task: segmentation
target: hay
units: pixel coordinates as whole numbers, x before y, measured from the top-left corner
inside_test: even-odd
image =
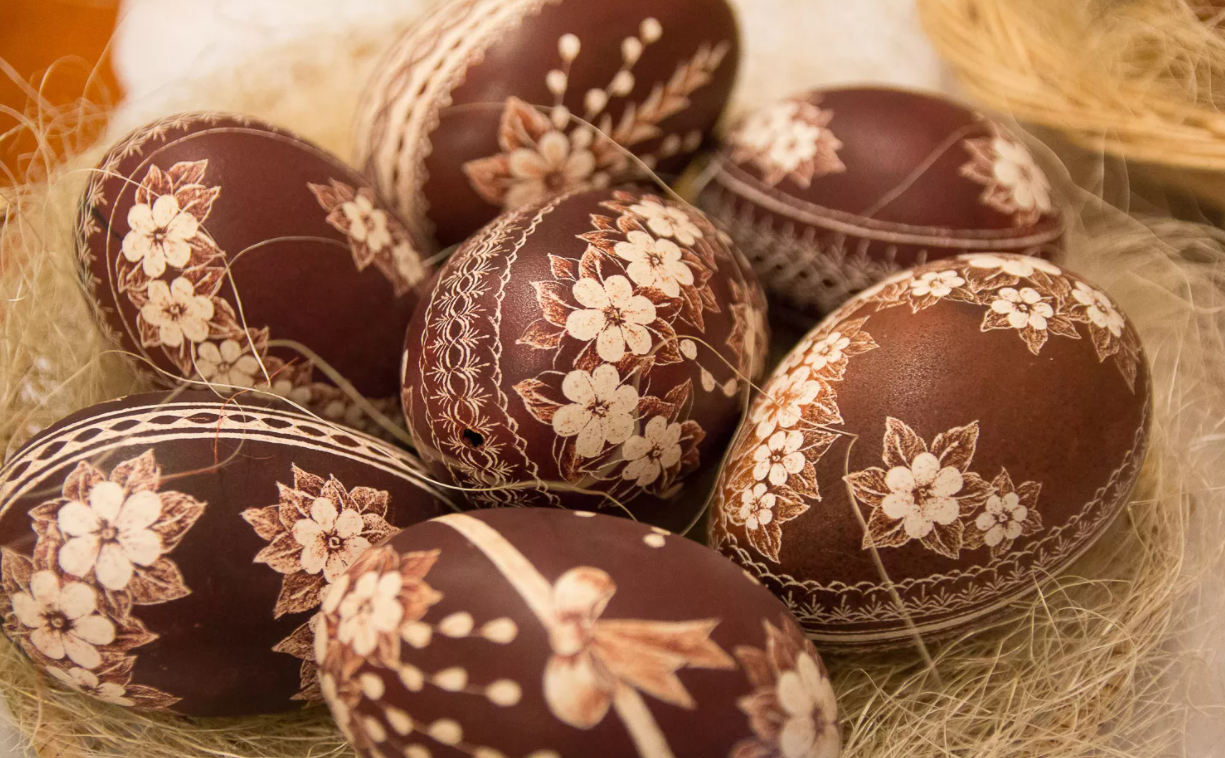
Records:
[[[1225,115],[1219,112],[1225,97],[1225,5],[1204,0],[919,0],[921,19],[933,42],[954,69],[969,95],[994,110],[1011,113],[1021,120],[1059,129],[1080,146],[1140,161],[1197,171],[1193,174],[1165,175],[1165,179],[1212,194],[1218,202],[1225,202],[1219,175],[1197,173],[1225,171]]]
[[[1175,753],[1193,712],[1181,687],[1190,669],[1203,669],[1201,653],[1181,642],[1221,621],[1223,608],[1193,613],[1202,577],[1221,566],[1225,521],[1220,492],[1225,480],[1225,335],[1221,329],[1225,290],[1225,233],[1168,218],[1132,218],[1078,189],[1066,172],[1056,180],[1072,203],[1068,265],[1109,289],[1141,329],[1153,368],[1155,388],[1154,446],[1137,496],[1111,534],[1069,572],[1020,605],[1001,628],[934,649],[935,667],[927,669],[912,654],[837,657],[829,661],[839,697],[847,758],[1106,756],[1139,758]],[[20,439],[73,410],[142,386],[130,364],[96,335],[77,282],[71,238],[78,194],[101,149],[92,149],[15,194],[0,241],[0,447],[12,452]],[[323,711],[249,719],[199,721],[135,714],[63,691],[5,643],[0,645],[0,694],[21,730],[43,756],[298,758],[349,754]],[[271,51],[236,74],[220,74],[175,92],[174,98],[128,110],[120,130],[152,116],[184,108],[238,110],[287,126],[347,156],[349,119],[366,71],[405,19],[381,29],[353,29]],[[1199,713],[1221,722],[1225,710]]]

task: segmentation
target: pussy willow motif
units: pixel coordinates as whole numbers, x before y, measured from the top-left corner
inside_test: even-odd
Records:
[[[708,282],[721,265],[735,265],[709,221],[686,208],[655,197],[618,192],[602,206],[617,215],[591,215],[593,230],[579,236],[588,246],[578,259],[549,254],[551,278],[533,283],[541,316],[529,325],[517,343],[556,354],[565,350],[567,369],[548,371],[514,385],[515,392],[537,422],[550,425],[558,437],[553,456],[565,481],[586,486],[601,481],[617,498],[643,491],[665,498],[677,493],[685,476],[699,466],[698,446],[707,434],[691,414],[695,389],[692,379],[658,388],[651,381],[658,368],[694,361],[703,391],[734,395],[740,386],[735,374],[712,360],[697,364],[699,350],[695,341],[677,336],[680,326],[700,334],[706,331],[705,315],[722,310]],[[730,306],[733,328],[726,342],[733,365],[746,377],[761,366],[766,345],[763,302],[753,288],[736,281]],[[726,381],[716,380],[711,369],[727,374]]]
[[[176,563],[168,557],[205,510],[205,504],[181,492],[161,489],[161,473],[152,450],[117,464],[109,475],[87,462],[80,462],[65,480],[59,497],[36,506],[29,512],[37,538],[31,558],[5,548],[0,563],[3,590],[0,607],[5,633],[59,682],[117,705],[150,710],[167,710],[181,699],[155,688],[131,682],[137,657],[132,651],[157,639],[133,611],[136,606],[166,603],[191,594]]]
[[[385,521],[389,503],[388,492],[360,486],[348,491],[333,475],[326,479],[307,472],[292,464],[293,484],[276,483],[280,502],[266,507],[246,509],[241,515],[268,544],[253,559],[284,575],[281,590],[273,612],[274,618],[318,608],[323,591],[338,579],[364,551],[400,531]],[[306,621],[272,649],[301,658],[301,691],[293,698],[311,701],[321,699],[313,650],[312,621]]]
[[[598,127],[598,131],[572,118],[563,100],[570,85],[571,70],[583,47],[578,36],[566,33],[558,39],[559,67],[548,72],[545,83],[555,102],[547,115],[516,97],[506,99],[498,137],[502,153],[464,163],[463,169],[474,190],[488,203],[510,210],[582,186],[603,187],[641,174],[641,168],[627,157],[626,151],[650,140],[662,138],[657,150],[639,157],[649,167],[682,151],[693,152],[701,143],[702,133],[664,134],[665,121],[689,108],[691,94],[710,83],[732,46],[726,41],[702,44],[692,59],[682,62],[666,82],[657,82],[643,102],[626,102],[619,120],[608,111],[631,95],[637,84],[633,70],[645,49],[663,37],[660,21],[649,17],[641,23],[639,34],[622,40],[621,65],[603,89],[589,89],[584,96],[583,120]]]
[[[142,348],[159,348],[184,376],[204,380],[220,387],[260,387],[309,406],[327,418],[352,424],[364,423],[361,409],[336,387],[313,379],[314,368],[308,361],[288,361],[268,355],[269,328],[243,328],[234,305],[221,292],[228,279],[228,258],[204,228],[222,188],[205,183],[209,160],[177,162],[167,170],[152,165],[138,185],[127,218],[129,228],[116,263],[118,288],[138,311],[136,322]],[[308,185],[332,226],[346,234],[358,271],[372,263],[388,277],[399,296],[424,275],[418,259],[408,246],[400,223],[373,204],[372,193],[332,179],[328,185]],[[387,400],[375,399],[376,405],[388,406]]]

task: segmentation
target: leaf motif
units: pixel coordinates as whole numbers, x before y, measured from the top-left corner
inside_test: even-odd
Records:
[[[213,297],[212,302],[215,313],[209,323],[209,337],[214,339],[241,338],[245,333],[241,324],[233,308],[229,302],[219,297]]]
[[[288,532],[293,529],[298,520],[309,517],[310,509],[314,499],[323,487],[315,489],[314,494],[282,484],[278,481],[277,486],[280,503],[276,506],[283,529]]]
[[[496,155],[467,161],[462,166],[462,170],[468,179],[470,185],[484,201],[494,206],[503,207],[511,182],[510,159],[508,154],[502,153]]]
[[[365,486],[357,486],[349,494],[349,499],[355,509],[364,515],[375,515],[381,517],[385,515],[389,504],[390,496],[388,492]]]
[[[858,500],[878,509],[883,500],[890,492],[886,482],[886,472],[880,468],[875,467],[846,475],[842,478],[850,485],[855,496]]]
[[[972,472],[964,472],[963,477],[963,486],[956,496],[962,516],[967,516],[982,507],[994,492],[993,486],[977,474]]]
[[[639,398],[637,413],[639,417],[648,419],[655,416],[663,416],[670,419],[677,410],[675,407],[661,399],[654,396],[647,395]]]
[[[274,618],[279,618],[288,614],[302,612],[315,608],[320,602],[320,590],[325,586],[325,581],[321,574],[310,574],[301,571],[288,574],[284,577],[274,610]]]
[[[1112,336],[1109,330],[1102,328],[1090,322],[1088,324],[1092,341],[1094,345],[1099,362],[1103,362],[1108,357],[1115,354],[1119,349],[1119,343]]]
[[[921,539],[921,544],[939,554],[952,559],[956,559],[963,545],[964,525],[962,521],[955,521],[949,525],[934,524],[932,530]]]
[[[9,596],[28,588],[31,577],[34,572],[34,567],[31,561],[23,556],[4,547],[0,552],[0,581],[3,585],[5,595]]]
[[[518,340],[516,344],[543,350],[554,350],[559,347],[566,332],[564,328],[560,328],[545,319],[537,319],[530,324]]]
[[[1032,512],[1036,514],[1041,487],[1041,483],[1030,481],[1022,483],[1015,491],[1018,495],[1019,502]],[[997,489],[1002,493],[1004,490],[997,485]]]
[[[607,252],[603,251],[598,247],[593,244],[586,248],[579,262],[579,270],[581,277],[601,279],[602,275],[601,265],[603,261],[612,257],[611,251]]]
[[[207,187],[199,185],[191,185],[180,188],[175,194],[182,211],[192,215],[198,222],[203,223],[208,217],[215,202],[221,191],[221,187]]]
[[[321,207],[326,211],[330,212],[342,205],[344,201],[339,195],[336,180],[332,180],[327,184],[319,184],[308,182],[307,186],[309,190],[314,196]]]
[[[281,533],[268,545],[257,554],[253,560],[257,563],[264,563],[277,572],[284,574],[292,574],[300,571],[302,546],[295,539],[291,531]]]
[[[535,378],[531,378],[520,382],[514,386],[514,390],[518,394],[533,417],[542,423],[551,424],[555,413],[562,403],[554,401],[547,397],[543,391],[548,388],[545,383]]]
[[[1059,313],[1047,319],[1047,330],[1051,333],[1060,336],[1073,339],[1081,339],[1081,335],[1075,326],[1074,322]]]
[[[1006,468],[1002,468],[1000,474],[991,482],[997,494],[1001,496],[1015,491],[1011,478]]]
[[[161,196],[173,193],[173,185],[169,176],[156,165],[151,165],[144,179],[138,188],[136,194],[136,202],[151,205]]]
[[[664,401],[679,411],[683,410],[691,400],[693,393],[691,380],[687,379],[685,381],[677,385],[667,392],[664,397]],[[673,417],[672,421],[677,420]]]
[[[186,533],[204,513],[206,504],[188,495],[175,491],[158,493],[162,504],[162,512],[152,529],[160,535],[162,544],[162,552],[168,553],[177,547]]]
[[[761,525],[756,529],[746,529],[748,540],[753,547],[766,558],[775,563],[779,563],[779,554],[781,550],[781,529],[778,523],[772,520],[769,524]]]
[[[259,537],[266,541],[272,541],[280,533],[282,526],[279,515],[280,506],[275,505],[264,507],[253,507],[245,510],[239,515],[252,526]]]
[[[868,528],[865,533],[861,544],[863,549],[890,547],[896,547],[906,544],[910,539],[903,529],[903,520],[891,520],[880,508],[873,508],[868,521]]]
[[[158,635],[149,631],[139,618],[125,614],[117,619],[112,617],[116,627],[116,635],[114,640],[103,649],[108,652],[123,652],[152,643],[158,639]]]
[[[180,702],[182,698],[175,696],[147,685],[137,684],[126,684],[123,696],[134,701],[136,706],[144,710],[165,710]]]
[[[933,442],[931,451],[940,461],[943,466],[952,466],[965,473],[968,469],[976,450],[976,444],[979,433],[978,422],[974,421],[969,424],[951,429],[938,435]]]
[[[63,497],[68,500],[79,502],[87,502],[90,491],[98,484],[106,480],[105,474],[85,461],[80,461],[65,480],[62,489]]]
[[[363,528],[362,535],[373,545],[379,544],[386,539],[400,532],[402,530],[391,525],[381,516],[369,513],[363,516]]]
[[[681,307],[679,318],[695,327],[700,332],[705,332],[705,325],[702,310],[703,308],[701,298],[696,289],[691,286],[680,286],[680,300]]]
[[[576,280],[580,277],[579,270],[579,261],[552,254],[548,254],[551,272],[555,278],[563,280]]]
[[[534,149],[544,135],[553,129],[550,119],[527,102],[513,96],[507,98],[499,128],[499,145],[506,154],[522,148]]]
[[[139,605],[148,605],[159,604],[182,598],[192,593],[186,585],[179,569],[174,562],[163,556],[158,559],[151,567],[137,567],[127,588],[133,603]]]
[[[764,651],[748,646],[737,646],[733,651],[736,658],[740,660],[741,667],[753,688],[773,687],[775,683],[775,675],[771,668],[769,660]]]
[[[288,654],[299,659],[313,662],[315,658],[314,649],[314,636],[312,626],[314,619],[312,618],[299,626],[287,637],[272,647],[273,652]]]
[[[1038,356],[1042,347],[1046,342],[1048,337],[1046,330],[1040,330],[1027,326],[1026,328],[1019,331],[1019,335],[1024,342],[1031,353]]]
[[[208,163],[207,159],[196,161],[183,161],[173,164],[167,173],[171,183],[175,186],[203,184],[203,182]]]
[[[193,282],[193,288],[196,295],[211,297],[217,295],[226,280],[226,269],[223,264],[217,266],[201,266],[183,272],[183,276]]]
[[[156,492],[159,486],[160,473],[152,448],[139,456],[119,463],[112,471],[110,479],[129,493],[144,491],[151,491]]]
[[[809,510],[810,506],[801,502],[789,499],[779,498],[775,520],[780,524],[795,519]]]
[[[568,317],[573,308],[566,303],[564,299],[567,291],[562,283],[554,281],[540,281],[532,283],[537,293],[537,299],[545,319],[551,323],[564,328]]]
[[[291,471],[293,479],[293,488],[300,491],[310,497],[304,498],[301,502],[303,515],[309,513],[309,507],[314,497],[320,496],[326,483],[325,479],[301,469],[295,464],[291,464]]]

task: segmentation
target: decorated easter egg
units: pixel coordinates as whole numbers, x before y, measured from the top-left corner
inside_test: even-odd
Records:
[[[1046,176],[1022,142],[1001,125],[939,96],[882,88],[851,88],[809,92],[753,112],[733,128],[717,158],[713,178],[700,195],[698,204],[726,227],[754,266],[766,291],[792,310],[812,316],[825,315],[852,294],[900,270],[927,261],[967,252],[1010,252],[1052,256],[1062,238],[1063,225]]]
[[[916,633],[931,639],[988,624],[1006,607],[1067,567],[1097,540],[1126,505],[1145,459],[1151,416],[1150,378],[1137,333],[1112,300],[1098,288],[1042,259],[1006,254],[970,254],[937,262],[897,275],[853,298],[813,330],[777,368],[738,434],[720,478],[710,523],[710,544],[754,574],[788,604],[813,640],[822,646],[863,647],[908,644]]]
[[[390,51],[370,83],[355,124],[358,161],[378,189],[396,202],[416,246],[427,253],[462,241],[501,212],[585,185],[606,186],[645,175],[644,167],[669,176],[680,172],[698,149],[723,110],[735,78],[739,55],[738,27],[726,0],[635,0],[610,4],[576,0],[447,0],[440,3]]]
[[[317,611],[321,594],[364,550],[412,524],[443,513],[443,501],[427,488],[416,459],[371,437],[301,414],[282,401],[221,400],[208,391],[138,395],[97,405],[66,418],[36,437],[0,470],[0,614],[5,634],[56,681],[122,707],[196,715],[243,715],[297,708],[320,699],[308,621]]]
[[[363,178],[325,151],[277,128],[237,115],[197,113],[173,116],[134,131],[111,150],[91,177],[80,214],[78,247],[83,273],[103,326],[122,347],[165,376],[209,382],[219,388],[264,386],[329,418],[358,423],[362,411],[316,367],[316,355],[384,412],[395,413],[399,343],[417,300],[413,287],[427,274],[402,225]]]
[[[339,725],[363,756],[469,756],[705,758],[712,756],[792,756],[837,758],[840,746],[834,695],[819,655],[777,598],[715,552],[658,528],[589,513],[542,509],[509,509],[449,515],[410,528],[359,558],[329,590],[314,625],[321,688]]]
[[[702,497],[678,497],[687,482],[719,460],[740,416],[749,378],[761,372],[767,343],[764,299],[747,264],[699,211],[647,193],[612,190],[578,191],[504,214],[462,245],[442,268],[434,288],[412,319],[406,338],[402,404],[416,448],[437,477],[463,489],[468,502],[478,506],[531,505],[587,509],[608,508],[675,531],[686,530],[702,509]]]

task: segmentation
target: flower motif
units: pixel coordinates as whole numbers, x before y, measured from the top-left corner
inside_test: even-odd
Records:
[[[151,278],[161,277],[168,264],[181,269],[189,262],[192,251],[189,241],[196,236],[199,229],[199,222],[195,216],[180,208],[178,200],[173,194],[166,194],[157,198],[151,205],[144,203],[135,203],[129,211],[127,219],[130,230],[125,236],[122,243],[122,255],[131,263],[141,262],[144,273]]]
[[[1044,173],[1036,164],[1031,154],[1022,144],[997,136],[992,142],[992,147],[996,156],[992,171],[997,182],[1009,191],[1013,204],[1023,212],[1049,213],[1052,207],[1050,195],[1050,184]]]
[[[784,616],[778,629],[764,620],[767,641],[765,651],[744,645],[735,649],[735,653],[754,688],[750,694],[739,699],[738,706],[747,716],[755,737],[741,741],[733,749],[729,758],[837,758],[840,751],[840,738],[837,727],[837,710],[831,683],[811,643],[804,639],[792,621]]]
[[[863,542],[863,549],[900,546],[918,539],[925,548],[954,559],[967,542],[964,518],[975,510],[993,493],[993,486],[968,469],[975,451],[979,432],[977,421],[937,435],[930,448],[908,425],[890,416],[886,421],[882,458],[888,469],[875,467],[850,474],[843,478],[851,485],[855,498],[872,508]]]
[[[126,696],[126,688],[122,685],[115,682],[101,681],[95,673],[86,669],[78,667],[67,669],[51,668],[47,671],[57,680],[69,687],[91,695],[112,704],[128,707],[135,705],[136,701]]]
[[[600,620],[617,588],[608,573],[592,567],[579,567],[565,572],[552,587],[552,617],[546,622],[552,654],[546,665],[543,684],[545,699],[552,713],[560,720],[578,729],[590,729],[601,722],[622,690],[640,690],[670,704],[684,708],[696,707],[693,699],[675,674],[680,668],[733,669],[734,662],[709,636],[719,621],[713,619],[681,622],[618,619]]]
[[[345,569],[363,552],[370,547],[370,542],[360,535],[365,528],[362,517],[354,508],[338,512],[336,504],[324,496],[313,500],[309,518],[300,519],[295,522],[292,532],[294,538],[302,547],[300,562],[302,570],[309,574],[317,574],[321,572],[328,583],[334,582]]]
[[[69,538],[58,551],[58,563],[66,573],[83,578],[93,572],[101,586],[112,591],[124,590],[132,580],[135,566],[150,567],[161,557],[163,548],[160,536],[150,528],[162,518],[162,502],[158,494],[147,490],[125,493],[124,488],[111,480],[95,484],[88,494],[88,502],[69,502],[60,509],[57,518],[60,531]]]
[[[796,474],[803,470],[806,460],[803,454],[799,450],[804,441],[803,433],[795,430],[786,432],[778,431],[755,449],[753,455],[754,464],[753,473],[754,478],[759,481],[768,479],[772,485],[779,486],[785,484],[789,475]]]
[[[323,586],[333,582],[371,546],[397,532],[385,519],[390,503],[389,492],[358,486],[349,491],[333,475],[326,479],[307,472],[292,464],[293,486],[278,482],[279,504],[245,510],[242,516],[268,544],[255,556],[255,562],[263,563],[284,576],[275,611],[276,617],[317,607]]]
[[[682,448],[680,442],[683,426],[679,423],[670,423],[665,416],[654,416],[647,422],[643,435],[630,437],[623,445],[622,454],[628,464],[622,472],[622,478],[628,480],[637,480],[638,486],[645,487],[656,481],[661,474],[679,463],[682,457]]]
[[[765,484],[759,482],[750,489],[745,490],[741,496],[741,506],[738,516],[748,530],[756,530],[771,523],[774,517],[774,508],[778,499],[775,494],[768,492]]]
[[[1024,145],[1003,135],[996,126],[992,128],[997,132],[992,136],[967,139],[963,144],[971,159],[960,167],[960,174],[985,187],[979,199],[982,203],[1012,217],[1014,225],[1021,226],[1035,223],[1045,214],[1050,214],[1053,210],[1049,180]]]
[[[645,200],[630,206],[629,210],[645,219],[648,228],[657,236],[674,238],[681,245],[693,245],[697,239],[703,238],[703,232],[693,221],[685,210],[652,200]]]
[[[1031,256],[1014,255],[1004,256],[983,253],[964,256],[971,267],[981,269],[996,269],[1015,277],[1031,277],[1037,271],[1053,276],[1061,275],[1063,271],[1059,267],[1043,259]]]
[[[562,383],[563,395],[572,402],[558,409],[552,419],[553,428],[558,435],[565,437],[576,437],[576,452],[584,458],[595,457],[603,451],[605,443],[617,445],[629,439],[634,430],[635,421],[634,414],[638,405],[639,397],[637,389],[630,385],[622,385],[617,369],[610,364],[602,364],[593,371],[575,370],[568,373]]]
[[[767,393],[755,409],[752,420],[756,425],[756,434],[759,439],[766,439],[779,427],[787,429],[795,426],[802,418],[805,406],[815,401],[824,389],[822,382],[814,376],[808,366],[801,366],[793,371],[776,384],[770,387]]]
[[[1033,534],[1041,530],[1042,520],[1037,508],[1041,485],[1036,482],[1025,482],[1015,488],[1007,471],[1003,469],[992,483],[994,492],[987,500],[974,522],[974,528],[967,533],[966,546],[972,549],[984,545],[990,548],[993,557],[998,557],[1008,550],[1016,538]]]
[[[359,193],[353,199],[342,204],[341,210],[349,222],[347,233],[355,240],[368,246],[371,252],[375,253],[392,244],[392,237],[389,229],[387,216],[385,211],[375,208],[372,198],[366,193]]]
[[[204,341],[197,347],[196,369],[201,378],[213,384],[235,387],[255,387],[256,378],[261,372],[259,362],[246,348],[242,343],[232,339],[225,339],[218,343]]]
[[[1032,329],[1041,331],[1046,329],[1048,319],[1054,315],[1054,310],[1048,301],[1036,290],[1027,286],[1019,290],[1009,287],[999,289],[990,305],[991,310],[1006,319],[1008,326],[1014,329]]]
[[[1083,308],[1085,315],[1091,324],[1110,333],[1115,338],[1119,338],[1122,334],[1126,323],[1124,318],[1111,301],[1105,294],[1082,281],[1076,281],[1071,294],[1074,300]]]
[[[679,297],[681,286],[692,286],[695,280],[693,272],[683,259],[682,250],[672,240],[658,239],[643,231],[630,231],[627,236],[627,241],[617,243],[614,248],[616,255],[629,262],[626,271],[634,283],[642,287],[655,287],[669,297]]]
[[[955,271],[948,270],[939,272],[928,271],[910,281],[911,294],[916,297],[924,297],[941,298],[947,296],[956,288],[965,284],[965,280]]]
[[[209,322],[214,316],[214,305],[209,297],[195,295],[193,283],[188,278],[178,277],[168,286],[163,280],[150,280],[147,290],[148,302],[141,307],[140,317],[157,330],[159,343],[169,347],[178,347],[184,344],[185,339],[195,343],[203,342],[209,336]]]
[[[811,367],[814,372],[818,372],[827,366],[836,364],[844,359],[844,350],[851,344],[851,339],[838,331],[834,331],[813,345],[808,351],[804,358],[804,362]]]
[[[404,611],[399,598],[403,585],[403,578],[399,572],[380,573],[371,571],[360,576],[348,593],[344,595],[337,609],[339,617],[338,639],[341,643],[349,645],[358,656],[366,657],[374,652],[380,635],[395,634],[403,617]],[[336,592],[344,592],[338,584]]]
[[[18,592],[11,597],[13,610],[19,623],[29,630],[29,640],[39,652],[53,660],[61,660],[66,657],[78,666],[93,670],[102,664],[102,658],[97,647],[109,644],[115,639],[115,627],[111,621],[97,612],[97,600],[94,588],[81,582],[69,582],[62,585],[53,571],[43,570],[33,574],[30,580],[29,592]]]
[[[503,207],[509,210],[555,195],[596,180],[597,161],[591,150],[592,136],[590,131],[583,127],[570,135],[554,130],[546,132],[533,147],[520,147],[509,154],[509,168],[511,185],[504,198]]]
[[[975,522],[979,530],[983,532],[983,542],[990,547],[995,547],[1005,540],[1013,540],[1022,535],[1024,523],[1028,516],[1028,509],[1020,503],[1018,494],[1014,492],[1003,496],[993,495],[986,502],[984,512],[980,513]]]
[[[772,186],[788,176],[801,187],[808,187],[814,177],[846,171],[845,166],[836,153],[843,145],[827,127],[833,116],[832,111],[822,109],[813,103],[798,101],[785,101],[753,114],[732,134],[733,160],[744,161],[751,158],[763,172],[763,182]]]
[[[932,530],[935,524],[948,525],[956,521],[961,514],[955,495],[962,490],[963,484],[962,472],[952,466],[942,466],[938,458],[930,453],[924,452],[916,456],[909,466],[894,466],[886,473],[885,480],[890,492],[882,501],[881,508],[890,519],[901,519],[906,535],[914,540],[926,537]]]
[[[651,335],[646,327],[657,319],[655,305],[647,298],[633,293],[632,284],[623,276],[615,274],[602,283],[595,278],[581,278],[573,286],[573,296],[585,308],[572,311],[566,319],[566,330],[571,336],[584,341],[597,340],[597,354],[601,360],[612,363],[621,360],[627,348],[635,355],[643,355],[649,352],[652,342]]]

